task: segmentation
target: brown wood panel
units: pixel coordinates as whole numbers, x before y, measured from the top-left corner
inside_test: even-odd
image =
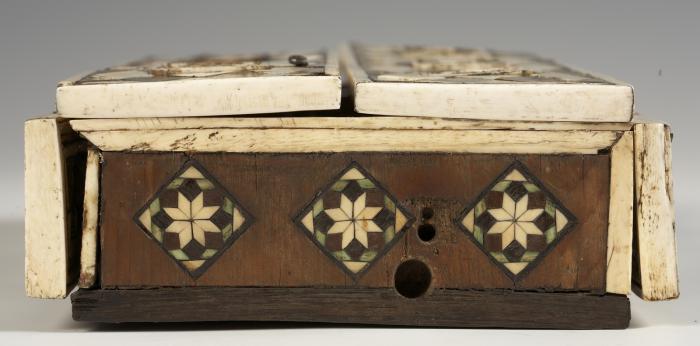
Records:
[[[431,327],[466,327],[596,329],[619,329],[628,327],[630,319],[630,305],[626,296],[618,295],[601,296],[578,293],[542,293],[503,291],[437,290],[430,295],[414,299],[403,298],[391,289],[383,288],[209,288],[166,288],[146,290],[79,290],[71,296],[74,319],[80,321],[107,322],[111,323],[132,322],[234,321],[281,321],[420,326]]]
[[[214,286],[238,286],[393,287],[395,267],[403,260],[416,257],[427,263],[433,274],[432,288],[501,288],[588,291],[603,291],[605,287],[606,232],[609,192],[609,155],[503,155],[428,153],[241,154],[229,153],[195,154],[171,153],[127,153],[105,152],[102,174],[101,257],[101,287]],[[560,242],[526,275],[515,282],[496,266],[454,222],[459,213],[515,160],[522,162],[564,206],[576,216],[578,222]],[[195,279],[182,270],[133,220],[135,214],[182,166],[190,158],[195,159],[254,216],[255,221],[207,271]],[[353,161],[364,168],[417,219],[396,244],[356,281],[321,251],[292,220],[313,199],[315,195]],[[426,222],[434,225],[437,231],[434,239],[427,243],[419,240],[416,231],[421,222],[421,209],[425,207],[433,208],[434,216]]]

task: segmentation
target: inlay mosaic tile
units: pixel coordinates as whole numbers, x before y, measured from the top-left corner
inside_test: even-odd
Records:
[[[387,191],[365,170],[356,163],[352,163],[315,196],[309,205],[301,211],[295,221],[307,236],[329,257],[356,280],[365,272],[398,241],[415,219],[397,201],[391,194]]]
[[[536,265],[537,261],[544,257],[571,228],[576,222],[574,215],[563,206],[524,165],[516,161],[488,186],[475,201],[468,205],[457,219],[457,223],[488,256],[515,281]]]
[[[199,277],[249,227],[253,218],[236,200],[228,191],[224,188],[197,162],[189,160],[135,215],[135,222],[144,230],[148,237],[157,242],[168,255],[176,261],[178,265],[195,278]]]

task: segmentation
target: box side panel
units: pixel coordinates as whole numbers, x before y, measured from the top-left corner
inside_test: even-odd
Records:
[[[324,154],[154,153],[105,152],[102,170],[101,251],[101,284],[103,288],[128,287],[196,286],[353,287],[394,287],[396,267],[407,259],[417,259],[427,264],[432,274],[431,288],[483,289],[488,288],[605,292],[605,280],[610,172],[609,154],[585,155],[518,155],[366,152]],[[571,213],[572,227],[526,274],[515,279],[500,267],[459,224],[457,218],[474,202],[516,161]],[[154,196],[182,172],[183,166],[192,160],[228,191],[250,216],[251,226],[199,276],[193,277],[139,225],[145,206],[151,206]],[[340,266],[305,233],[302,211],[352,163],[358,165],[390,194],[407,217],[414,216],[402,236],[359,277]],[[435,237],[428,241],[420,240],[419,231],[426,224],[435,229]],[[177,199],[163,197],[159,203],[177,205]],[[333,204],[326,202],[326,209],[341,208]],[[432,216],[425,218],[427,208],[432,209]],[[370,230],[368,237],[370,245],[374,236]],[[204,207],[210,206],[205,193]]]

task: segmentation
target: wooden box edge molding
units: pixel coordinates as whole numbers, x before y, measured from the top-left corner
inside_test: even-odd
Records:
[[[634,228],[636,244],[634,259],[633,284],[633,291],[644,300],[664,300],[678,298],[679,292],[676,247],[676,240],[671,161],[671,132],[667,125],[655,123],[641,123],[634,126],[635,219]]]
[[[181,129],[143,129],[80,131],[81,135],[102,151],[169,152],[232,152],[259,153],[343,152],[381,151],[390,152],[441,152],[527,154],[596,154],[600,151],[609,149],[625,131],[601,130],[560,130],[544,131],[522,130],[459,130],[425,129],[288,128],[185,128]]]
[[[546,131],[567,130],[613,131],[627,131],[632,129],[633,124],[627,122],[609,123],[561,122],[511,121],[476,120],[447,118],[372,116],[367,116],[341,110],[342,111],[310,112],[305,116],[245,117],[197,117],[153,118],[89,119],[76,119],[70,120],[71,127],[78,132],[113,131],[126,130],[151,130],[237,128],[276,129],[353,129],[376,130],[387,129],[406,130],[500,130]]]

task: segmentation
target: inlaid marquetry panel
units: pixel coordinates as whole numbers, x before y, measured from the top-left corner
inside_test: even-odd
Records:
[[[353,163],[345,169],[323,189],[317,195],[300,214],[296,221],[315,244],[352,276],[356,278],[362,274],[399,240],[413,221],[413,216],[397,203],[396,199],[387,191],[365,170],[358,163]]]
[[[135,222],[146,232],[147,236],[157,242],[170,257],[188,273],[195,278],[201,275],[251,224],[252,218],[228,191],[224,188],[194,160],[190,160],[135,214]]]
[[[401,262],[411,259],[422,261],[430,267],[430,288],[486,289],[491,288],[566,291],[605,291],[605,282],[610,166],[610,155],[512,155],[433,153],[315,153],[293,154],[197,153],[149,153],[103,152],[100,227],[101,247],[99,269],[101,287],[217,286],[278,287],[394,287],[394,273]],[[255,221],[233,233],[236,238],[229,246],[217,247],[216,259],[201,265],[207,269],[192,275],[147,228],[145,232],[137,215],[183,173],[191,162],[201,174],[227,196],[249,222],[254,217]],[[528,235],[526,250],[540,249],[535,265],[518,274],[517,280],[475,241],[461,223],[474,202],[483,200],[482,193],[496,187],[515,162],[520,162],[518,173],[509,177],[527,190],[529,210],[542,203],[556,226],[557,209],[567,218],[567,224],[558,230],[566,236],[557,236],[547,249],[548,240]],[[161,208],[188,209],[199,205],[196,194],[188,194],[182,202],[174,195],[161,200]],[[225,209],[224,201],[212,202],[204,189],[202,207]],[[436,230],[433,239],[421,240],[417,229],[428,226]],[[516,215],[523,190],[512,188],[508,197],[514,200]],[[544,234],[552,227],[552,221],[540,213],[532,224],[547,225]],[[181,249],[181,237],[172,235],[170,246]],[[515,258],[520,250],[509,254],[513,260],[525,261],[530,254]],[[509,207],[504,189],[500,208]],[[195,223],[198,218],[183,218],[180,222]],[[193,253],[193,260],[202,260],[201,254]],[[165,233],[169,225],[160,224],[159,228]],[[193,229],[191,242],[198,243]],[[522,240],[522,236],[513,232],[513,238]],[[540,196],[534,187],[547,193]]]
[[[457,222],[484,252],[488,256],[511,277],[515,280],[524,275],[567,233],[576,222],[575,218],[544,186],[542,182],[530,173],[524,165],[517,161],[510,166],[483,191],[480,196],[463,211]]]

